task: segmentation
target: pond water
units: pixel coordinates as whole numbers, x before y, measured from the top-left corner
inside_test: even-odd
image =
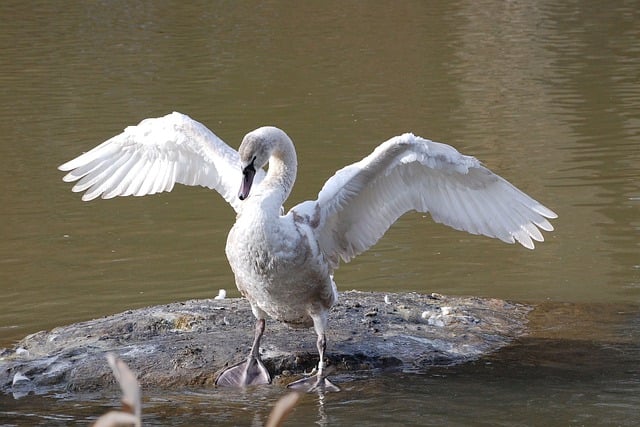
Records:
[[[434,292],[510,299],[543,305],[531,319],[532,334],[509,348],[471,364],[426,372],[342,378],[343,394],[304,397],[292,416],[290,425],[636,425],[640,423],[640,167],[640,13],[636,3],[488,1],[410,2],[250,2],[106,1],[65,3],[7,1],[0,3],[0,179],[3,185],[0,257],[0,347],[10,346],[28,333],[143,306],[216,295],[221,288],[238,297],[223,246],[235,215],[221,198],[207,189],[178,187],[173,192],[154,196],[82,203],[55,167],[143,119],[178,110],[204,123],[235,148],[246,132],[265,124],[280,126],[294,139],[299,156],[298,182],[287,206],[316,196],[324,181],[338,169],[365,156],[380,142],[406,131],[449,144],[482,160],[486,165],[558,213],[554,231],[534,251],[451,230],[417,214],[404,216],[373,249],[337,270],[339,289]],[[274,387],[237,392],[202,389],[156,393],[145,390],[144,423],[152,425],[263,425],[270,407],[285,391]],[[117,392],[108,390],[90,395],[0,397],[0,425],[82,425],[116,404]]]

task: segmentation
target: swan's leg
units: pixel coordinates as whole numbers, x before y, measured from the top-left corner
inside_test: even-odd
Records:
[[[228,368],[220,374],[215,383],[217,386],[230,387],[243,387],[251,385],[269,384],[271,380],[270,374],[260,359],[259,350],[260,341],[265,329],[265,319],[258,319],[256,323],[254,339],[250,353],[246,361]]]
[[[324,359],[326,348],[326,339],[325,332],[327,321],[327,316],[325,312],[322,315],[312,316],[314,323],[314,328],[317,334],[317,347],[319,355],[319,361],[316,375],[293,382],[288,385],[287,387],[308,392],[320,391],[331,392],[337,392],[341,389],[335,385],[326,377],[325,371],[325,364]]]

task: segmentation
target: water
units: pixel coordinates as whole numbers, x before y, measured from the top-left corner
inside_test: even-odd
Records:
[[[237,296],[223,248],[234,214],[221,198],[207,190],[181,187],[166,195],[82,203],[55,167],[142,119],[176,110],[192,115],[236,148],[245,132],[268,123],[285,129],[297,144],[300,166],[298,182],[287,206],[315,197],[323,182],[337,169],[364,156],[383,140],[406,131],[451,144],[473,156],[557,212],[556,231],[533,251],[450,230],[416,214],[403,217],[372,250],[340,268],[335,278],[342,289],[435,292],[503,298],[556,305],[532,323],[532,335],[514,347],[470,365],[418,374],[343,377],[344,393],[319,398],[306,396],[292,417],[292,425],[314,422],[327,425],[445,425],[631,425],[640,423],[639,321],[640,285],[640,85],[639,11],[636,3],[457,1],[447,2],[289,4],[277,2],[80,2],[66,4],[6,1],[0,4],[0,179],[3,184],[0,229],[0,346],[7,346],[32,332],[142,306],[192,298],[208,298],[222,288]],[[260,425],[283,390],[257,390],[236,394],[207,389],[145,394],[145,423],[160,425]],[[92,396],[0,398],[0,424],[82,424],[115,405],[117,394],[112,389]]]

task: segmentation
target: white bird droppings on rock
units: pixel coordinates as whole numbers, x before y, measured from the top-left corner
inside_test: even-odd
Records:
[[[19,382],[30,381],[30,379],[20,372],[18,372],[14,375],[12,383],[13,387],[14,386]]]

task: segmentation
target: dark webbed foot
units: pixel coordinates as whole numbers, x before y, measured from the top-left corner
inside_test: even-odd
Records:
[[[250,359],[228,368],[222,372],[215,382],[216,386],[227,387],[243,387],[247,386],[267,384],[271,383],[271,376],[261,360],[254,358],[250,358]]]
[[[318,337],[316,342],[319,355],[317,374],[300,380],[295,381],[289,384],[288,387],[297,390],[308,392],[314,392],[318,391],[323,392],[339,392],[340,388],[327,379],[328,372],[325,371],[325,363],[326,339],[325,335],[326,323],[326,313],[321,313],[324,315],[316,316],[312,316],[317,334]]]
[[[259,348],[260,340],[263,334],[265,326],[265,319],[258,319],[256,324],[254,341],[249,355],[246,361],[228,368],[219,375],[215,382],[216,386],[229,387],[244,387],[254,385],[271,384],[271,376],[261,360],[259,354]]]
[[[334,384],[327,378],[319,375],[315,375],[310,377],[304,378],[290,383],[287,387],[292,389],[310,393],[318,391],[323,392],[339,392],[340,388]]]

